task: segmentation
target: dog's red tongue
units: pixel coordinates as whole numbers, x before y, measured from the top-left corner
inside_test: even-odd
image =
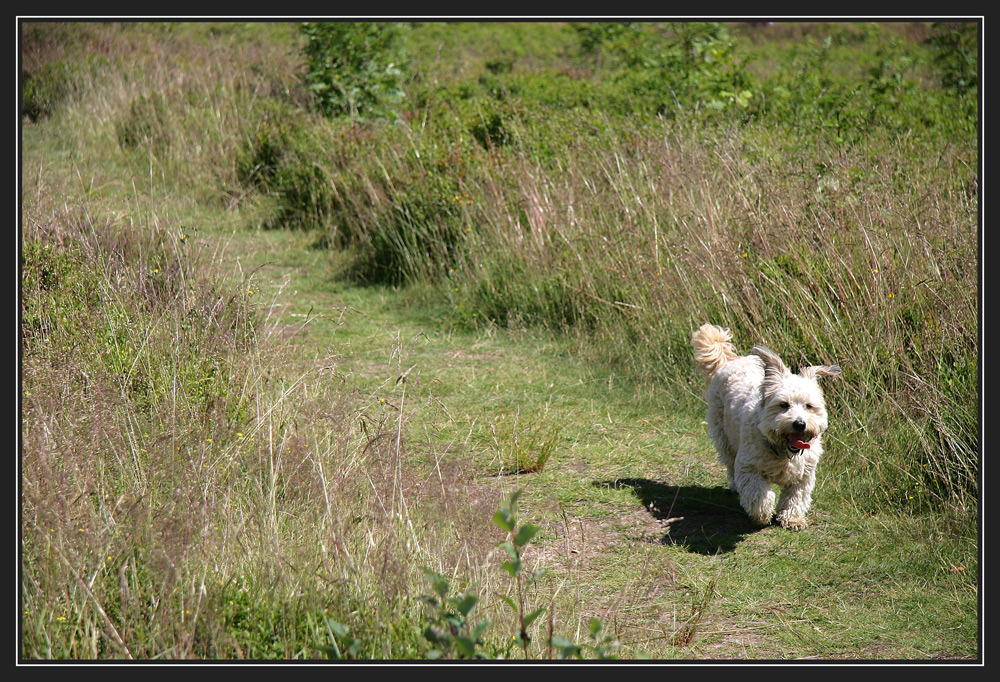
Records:
[[[788,443],[789,447],[800,450],[810,449],[810,443],[801,440],[797,435],[793,434],[788,436]]]

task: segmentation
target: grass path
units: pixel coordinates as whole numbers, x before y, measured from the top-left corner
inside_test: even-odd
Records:
[[[590,618],[597,616],[620,637],[623,655],[662,658],[914,658],[975,656],[975,593],[967,578],[975,572],[975,548],[922,536],[929,524],[914,519],[857,515],[821,474],[810,530],[799,533],[752,526],[729,491],[698,416],[670,410],[671,399],[655,387],[638,390],[577,352],[578,343],[541,332],[448,329],[442,310],[416,304],[406,292],[352,285],[336,279],[335,253],[309,247],[309,236],[291,232],[236,232],[225,236],[229,253],[239,253],[242,273],[251,272],[270,328],[289,341],[285,367],[314,381],[341,381],[370,401],[374,412],[399,423],[406,461],[402,469],[412,491],[422,480],[431,494],[447,498],[453,486],[464,488],[456,503],[474,507],[456,512],[467,524],[452,522],[453,532],[478,535],[487,555],[494,530],[489,520],[499,498],[523,487],[521,517],[542,526],[527,561],[551,571],[528,598],[555,613],[555,630],[582,641]],[[490,566],[437,566],[455,576],[470,570],[487,593],[501,591],[500,558]],[[552,456],[539,473],[514,472],[516,452],[530,459],[548,447]]]

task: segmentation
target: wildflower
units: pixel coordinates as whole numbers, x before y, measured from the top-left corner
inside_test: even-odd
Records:
[[[743,252],[741,255],[742,258],[746,258],[748,257],[748,253],[747,252]]]
[[[895,296],[894,293],[890,293],[888,296],[889,299],[894,299]]]

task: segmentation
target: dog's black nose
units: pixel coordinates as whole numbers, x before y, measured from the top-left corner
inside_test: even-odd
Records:
[[[805,431],[806,423],[801,419],[796,419],[792,424],[793,428],[797,431]]]

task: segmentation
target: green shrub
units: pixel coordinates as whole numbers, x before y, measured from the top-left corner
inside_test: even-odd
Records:
[[[23,116],[35,121],[50,115],[54,109],[67,95],[70,90],[71,67],[65,62],[56,62],[45,65],[36,72],[22,72],[21,78],[22,98],[21,111]]]
[[[979,38],[978,25],[970,23],[960,24],[938,23],[934,25],[935,33],[924,42],[934,49],[933,63],[939,75],[941,86],[961,94],[974,93],[978,88],[978,71],[979,59],[978,42]]]
[[[601,54],[606,61],[611,80],[648,111],[673,114],[677,109],[694,108],[722,111],[747,109],[753,99],[755,85],[746,65],[748,59],[741,56],[726,27],[720,23],[690,22],[674,22],[663,26],[636,23],[596,24],[577,27],[581,52],[585,55]]]
[[[321,111],[328,116],[347,116],[351,118],[395,118],[393,107],[403,98],[404,58],[401,47],[399,26],[394,24],[356,22],[308,22],[301,25],[301,31],[307,40],[304,50],[306,61],[306,72],[302,77],[306,86],[313,94]]]
[[[56,108],[68,98],[82,89],[87,89],[86,85],[99,71],[107,66],[107,59],[102,56],[92,56],[80,61],[62,60],[44,63],[34,71],[21,70],[21,115],[35,121],[52,115]]]

